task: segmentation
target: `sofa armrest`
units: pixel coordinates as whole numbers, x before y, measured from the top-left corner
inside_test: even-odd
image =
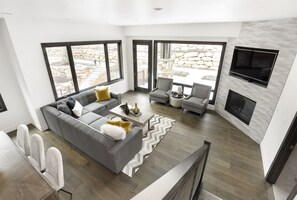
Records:
[[[202,103],[206,105],[208,104],[209,100],[209,98],[205,98]]]
[[[117,94],[117,93],[110,92],[111,97],[117,99],[120,106],[122,98],[120,93]]]
[[[168,96],[170,96],[172,92],[172,90],[168,90],[167,93]]]
[[[40,108],[42,112],[48,127],[50,129],[59,135],[62,136],[61,130],[59,125],[58,120],[57,118],[62,114],[61,111],[60,111],[55,108],[47,105]]]
[[[113,171],[117,173],[119,173],[126,164],[141,150],[142,146],[142,129],[138,127],[134,127],[134,128],[130,130],[127,134],[126,138],[122,141],[118,141],[107,151],[110,155],[110,161],[115,163],[114,164],[115,168]]]

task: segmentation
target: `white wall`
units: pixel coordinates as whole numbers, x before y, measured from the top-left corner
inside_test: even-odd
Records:
[[[186,37],[206,37],[210,38],[215,37],[237,37],[240,31],[241,23],[237,23],[202,23],[184,24],[154,25],[132,26],[128,26],[124,28],[125,34],[127,36],[139,36],[160,37],[164,36],[169,37],[179,37],[177,36]]]
[[[294,148],[281,173],[276,182],[273,186],[273,188],[275,200],[282,200],[287,198],[293,189],[296,184],[295,178],[296,180],[297,176],[297,172],[296,168],[297,164],[297,147],[295,148]]]
[[[284,138],[293,119],[293,118],[297,111],[297,102],[296,104],[297,94],[296,90],[297,82],[297,57],[296,57],[287,80],[280,98],[264,138],[260,145],[261,147],[262,160],[263,160],[264,173],[267,174],[271,164]]]
[[[7,111],[0,113],[0,130],[4,130],[6,132],[12,131],[12,130],[16,129],[19,124],[27,124],[32,121],[23,95],[13,67],[11,63],[6,41],[7,36],[5,31],[6,29],[6,25],[4,20],[0,18],[0,92],[7,108]]]
[[[21,72],[25,81],[34,111],[37,115],[37,119],[33,120],[34,125],[43,131],[46,127],[45,123],[39,108],[44,105],[53,102],[54,98],[47,71],[40,43],[53,42],[81,41],[102,40],[123,40],[123,49],[125,49],[125,42],[122,28],[118,26],[113,26],[93,24],[82,24],[65,21],[66,22],[39,20],[25,20],[12,17],[7,17],[6,21],[12,42],[18,59]],[[126,92],[128,89],[128,85],[126,81],[127,74],[125,69],[126,63],[125,56],[125,51],[123,51],[123,58],[124,74],[125,80],[114,84],[111,86],[111,90],[117,92]]]
[[[192,41],[208,41],[227,42],[229,37],[237,37],[240,31],[241,23],[201,23],[199,24],[180,24],[160,25],[138,26],[128,26],[124,27],[124,32],[127,37],[127,45],[126,49],[127,55],[127,65],[129,81],[129,89],[132,90],[134,89],[133,63],[133,57],[132,40],[169,40]]]

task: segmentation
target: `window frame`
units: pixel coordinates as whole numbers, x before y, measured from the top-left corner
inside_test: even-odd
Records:
[[[157,71],[158,51],[157,53],[158,47],[158,43],[169,43],[186,44],[190,44],[209,45],[222,45],[222,51],[221,55],[220,60],[217,77],[216,80],[215,89],[213,90],[212,88],[211,92],[213,92],[213,99],[211,100],[209,100],[209,104],[213,104],[214,105],[215,103],[218,87],[220,79],[221,72],[225,54],[226,46],[227,42],[222,42],[202,41],[191,41],[173,40],[154,40],[154,49],[153,72],[153,86],[156,87],[157,79]],[[192,85],[185,84],[181,83],[173,82],[173,85],[181,86],[182,87],[182,91],[184,91],[184,87],[187,87],[192,88]]]
[[[109,85],[118,82],[124,79],[122,61],[122,41],[120,40],[106,40],[102,41],[92,41],[70,42],[63,42],[45,43],[41,43],[42,50],[45,61],[46,66],[50,81],[55,100],[63,99],[64,98],[87,90],[96,87],[94,86]],[[105,82],[86,88],[80,90],[79,88],[75,67],[72,51],[72,46],[88,45],[99,45],[101,44],[105,45],[104,46],[104,50],[105,58],[106,70],[107,82]],[[69,63],[70,68],[75,91],[74,93],[71,93],[64,96],[58,97],[52,72],[47,53],[46,48],[50,48],[53,47],[66,47]],[[118,55],[119,65],[119,73],[120,77],[112,80],[111,79],[109,64],[108,49],[108,44],[117,44]]]

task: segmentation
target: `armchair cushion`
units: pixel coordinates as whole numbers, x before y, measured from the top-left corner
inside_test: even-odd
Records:
[[[153,91],[149,93],[149,95],[157,98],[163,98],[161,99],[168,98],[169,97],[167,93],[167,91],[161,90],[158,89],[158,90]]]
[[[159,77],[157,83],[157,88],[161,90],[167,91],[172,89],[173,81],[173,79],[165,78],[163,78]]]
[[[200,109],[204,107],[206,105],[202,103],[204,102],[202,101],[206,100],[204,99],[193,97],[189,98],[188,100],[184,100],[183,103],[185,105],[196,108]]]
[[[196,83],[194,83],[193,86],[191,95],[195,97],[205,99],[203,98],[208,98],[211,90],[211,86],[204,85]]]

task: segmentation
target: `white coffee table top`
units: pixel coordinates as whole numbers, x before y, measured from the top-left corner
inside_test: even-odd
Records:
[[[131,114],[127,115],[124,112],[120,107],[120,105],[110,110],[109,112],[112,114],[125,119],[130,121],[138,125],[143,126],[147,124],[149,120],[153,118],[154,116],[154,114],[149,112],[142,112],[139,116],[135,116]]]

